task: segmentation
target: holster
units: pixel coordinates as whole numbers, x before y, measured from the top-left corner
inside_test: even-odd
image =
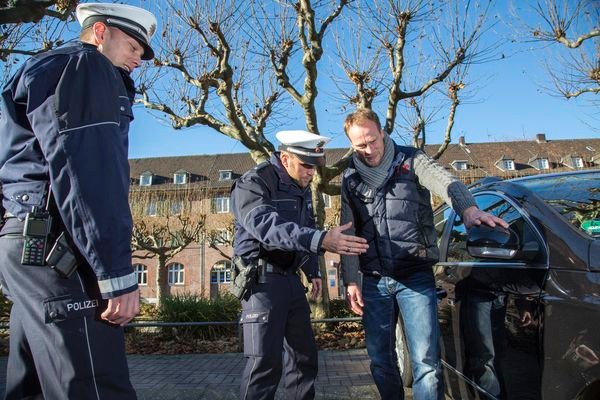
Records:
[[[232,260],[233,262],[233,271],[231,293],[239,299],[246,299],[251,289],[257,283],[258,266],[255,264],[247,264],[238,256],[234,256]]]

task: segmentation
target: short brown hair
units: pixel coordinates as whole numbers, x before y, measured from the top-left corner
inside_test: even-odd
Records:
[[[381,124],[378,116],[375,112],[370,109],[364,108],[360,108],[355,111],[347,116],[344,122],[344,130],[347,136],[350,127],[354,125],[359,125],[367,121],[371,121],[375,123],[378,130],[381,130]]]
[[[93,34],[92,25],[89,26],[81,30],[80,35],[80,40],[86,42],[92,39],[93,38]]]

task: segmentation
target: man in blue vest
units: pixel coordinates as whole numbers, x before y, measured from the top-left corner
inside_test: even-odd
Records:
[[[129,74],[145,60],[154,58],[149,40],[157,28],[154,14],[139,8],[120,4],[88,3],[77,6],[76,14],[82,28],[79,40],[57,49],[30,58],[7,83],[1,93],[0,140],[0,181],[4,213],[0,227],[0,282],[3,292],[13,303],[10,320],[10,350],[7,370],[6,399],[136,399],[135,392],[130,382],[124,347],[123,326],[139,312],[139,292],[131,261],[131,240],[132,220],[128,203],[129,173],[127,142],[135,88]]]
[[[317,349],[310,321],[310,310],[298,272],[300,268],[312,283],[312,299],[317,298],[321,290],[321,280],[318,267],[318,255],[328,251],[340,254],[355,255],[363,253],[368,247],[363,239],[341,233],[352,226],[348,224],[326,231],[315,229],[310,184],[318,166],[325,166],[325,157],[322,147],[330,138],[303,131],[281,131],[276,135],[281,144],[279,150],[269,160],[258,165],[237,180],[232,191],[232,209],[234,214],[236,231],[233,252],[243,266],[258,265],[258,280],[242,300],[242,319],[244,334],[244,353],[248,361],[242,377],[240,398],[246,400],[273,399],[283,370],[285,398],[290,400],[313,399],[315,395],[314,383],[317,373]]]
[[[440,196],[461,215],[467,227],[482,224],[508,226],[505,221],[478,209],[472,196],[464,184],[419,149],[397,145],[382,129],[377,114],[367,109],[360,109],[346,117],[344,128],[354,150],[353,156],[343,178],[341,220],[343,224],[352,222],[353,226],[348,232],[366,239],[369,246],[368,250],[359,256],[341,255],[342,272],[347,292],[347,301],[352,311],[363,317],[367,350],[371,360],[371,372],[383,400],[404,399],[404,394],[395,351],[395,329],[399,312],[402,314],[413,371],[413,397],[419,400],[444,400],[439,341],[440,337],[437,315],[437,302],[432,267],[438,259],[437,238],[433,223],[433,216],[429,190]],[[359,270],[363,273],[362,290],[359,286]]]

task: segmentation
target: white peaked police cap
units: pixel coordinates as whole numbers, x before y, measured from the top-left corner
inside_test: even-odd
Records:
[[[291,153],[298,157],[301,161],[307,164],[317,166],[324,166],[326,162],[325,155],[322,148],[325,144],[331,140],[329,137],[322,136],[302,130],[288,130],[276,132],[276,136],[280,143],[279,150]]]
[[[144,53],[141,58],[147,60],[154,58],[154,53],[150,45],[151,36],[155,33],[157,25],[157,21],[154,15],[150,12],[138,7],[123,4],[101,3],[82,3],[77,6],[76,11],[76,16],[83,30],[96,22],[102,22],[109,26],[118,28],[128,35],[136,39],[144,47]]]

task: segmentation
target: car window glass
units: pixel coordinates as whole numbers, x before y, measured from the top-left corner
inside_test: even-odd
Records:
[[[508,222],[510,227],[517,235],[520,239],[521,245],[531,242],[539,242],[533,230],[516,208],[511,205],[508,201],[499,196],[491,194],[482,194],[475,196],[476,201],[479,208]],[[454,220],[449,239],[447,261],[485,261],[473,257],[469,254],[466,248],[467,236],[467,231],[463,223],[462,218],[457,215]]]
[[[523,180],[520,184],[527,187],[554,209],[575,227],[592,237],[600,238],[600,172],[596,171],[588,173],[560,175],[553,177],[540,177]]]

